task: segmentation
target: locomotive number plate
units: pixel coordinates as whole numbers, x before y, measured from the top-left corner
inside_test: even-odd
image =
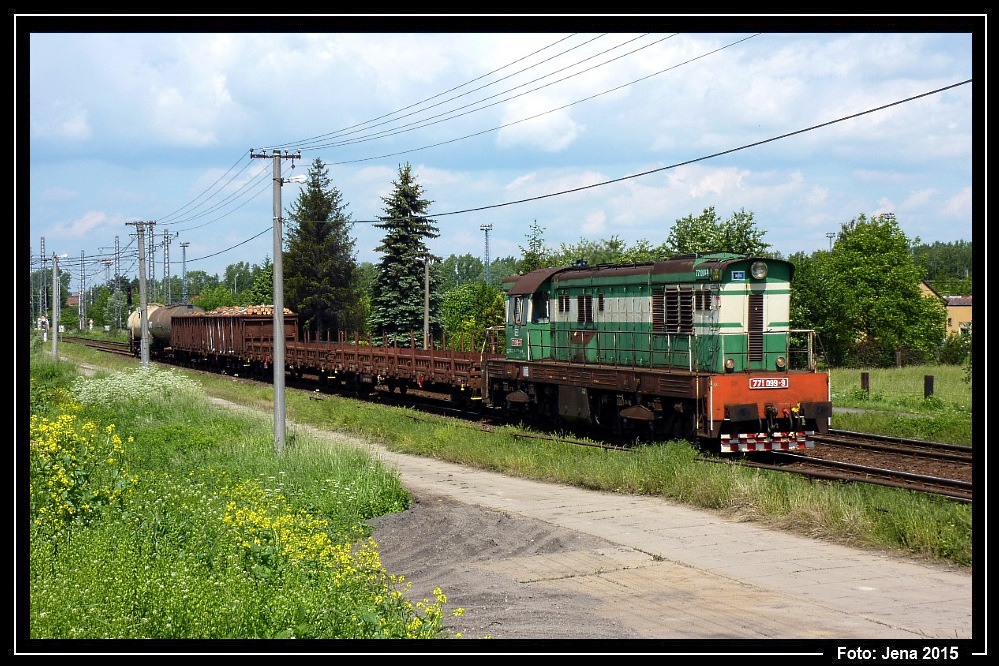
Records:
[[[789,378],[785,377],[780,377],[778,378],[750,378],[749,383],[749,389],[785,389],[789,387]]]
[[[511,346],[514,347],[522,347],[522,339],[520,338],[512,338],[511,341]]]

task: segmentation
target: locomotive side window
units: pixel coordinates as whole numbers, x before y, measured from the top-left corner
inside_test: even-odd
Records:
[[[570,310],[570,300],[568,295],[563,292],[558,295],[558,313],[568,313]]]
[[[598,293],[598,310],[602,313],[605,309],[605,298],[604,293]]]
[[[592,294],[582,294],[577,297],[577,322],[588,323],[593,323]]]
[[[546,290],[534,293],[532,300],[532,321],[535,323],[547,323],[549,320],[549,294]]]
[[[519,325],[525,324],[526,319],[524,310],[526,309],[527,303],[526,297],[522,296],[518,296],[511,299],[512,303],[509,323]]]

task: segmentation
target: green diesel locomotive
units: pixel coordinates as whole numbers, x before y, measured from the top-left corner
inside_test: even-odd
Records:
[[[547,268],[508,278],[503,284],[507,296],[505,357],[484,360],[484,400],[490,404],[550,422],[579,422],[604,426],[617,433],[631,432],[715,440],[722,452],[799,449],[814,446],[810,435],[827,430],[831,413],[828,375],[817,369],[818,340],[814,331],[790,329],[790,285],[794,264],[780,260],[723,253],[682,256],[648,264]]]

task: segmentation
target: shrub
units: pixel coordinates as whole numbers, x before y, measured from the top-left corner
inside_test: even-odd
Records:
[[[36,526],[55,532],[75,521],[88,522],[104,507],[117,506],[138,481],[123,460],[125,443],[116,433],[114,424],[102,428],[90,421],[79,424],[74,414],[64,414],[52,420],[32,414],[30,422],[29,475],[30,517]]]
[[[961,333],[950,332],[947,336],[939,352],[938,357],[939,362],[943,364],[960,365],[966,361],[971,353],[972,343],[971,336]]]

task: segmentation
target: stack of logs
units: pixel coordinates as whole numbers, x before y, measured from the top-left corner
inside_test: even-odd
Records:
[[[208,315],[260,315],[273,316],[274,312],[274,305],[253,305],[249,306],[220,306],[206,313]],[[284,307],[284,314],[289,315],[295,314],[290,310]]]

